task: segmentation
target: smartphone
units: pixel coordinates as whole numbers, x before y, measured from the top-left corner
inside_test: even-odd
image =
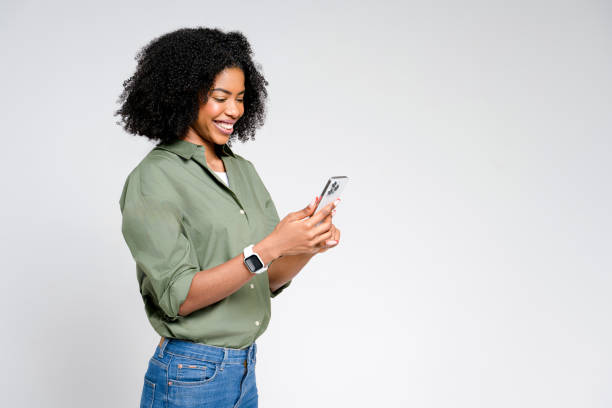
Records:
[[[335,201],[340,196],[349,180],[348,176],[335,176],[329,178],[321,194],[321,199],[315,210],[313,214],[320,208],[323,208],[331,202]]]

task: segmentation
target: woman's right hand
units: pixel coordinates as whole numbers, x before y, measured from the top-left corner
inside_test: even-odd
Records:
[[[331,213],[339,201],[330,203],[318,211],[313,215],[316,205],[321,199],[317,197],[308,206],[301,210],[290,213],[279,222],[273,231],[268,237],[272,242],[278,256],[303,254],[307,253],[314,254],[320,250],[320,243],[325,241],[331,238],[331,234],[332,218]],[[320,225],[316,224],[323,221]]]

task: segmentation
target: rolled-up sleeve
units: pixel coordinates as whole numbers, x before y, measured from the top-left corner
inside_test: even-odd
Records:
[[[275,291],[270,291],[270,297],[273,298],[275,297],[279,294],[291,284],[291,280],[289,281]]]
[[[182,224],[180,211],[171,203],[149,196],[143,196],[136,191],[127,191],[122,201],[122,234],[141,273],[139,277],[141,294],[152,299],[169,319],[177,318],[180,306],[186,298],[194,275],[200,270],[196,254]]]

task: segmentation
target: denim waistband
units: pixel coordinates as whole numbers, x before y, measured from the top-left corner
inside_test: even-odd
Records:
[[[244,349],[238,349],[214,346],[183,340],[169,338],[165,338],[161,344],[157,348],[156,354],[161,358],[165,352],[178,355],[200,359],[217,363],[232,364],[244,364],[245,360],[252,361],[255,359],[257,346],[254,342],[248,347]]]

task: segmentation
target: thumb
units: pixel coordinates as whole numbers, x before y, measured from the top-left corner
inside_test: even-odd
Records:
[[[309,205],[304,208],[293,213],[291,214],[293,215],[292,219],[296,220],[300,220],[306,217],[308,217],[312,215],[316,207],[316,204],[319,202],[320,198],[316,196]]]

